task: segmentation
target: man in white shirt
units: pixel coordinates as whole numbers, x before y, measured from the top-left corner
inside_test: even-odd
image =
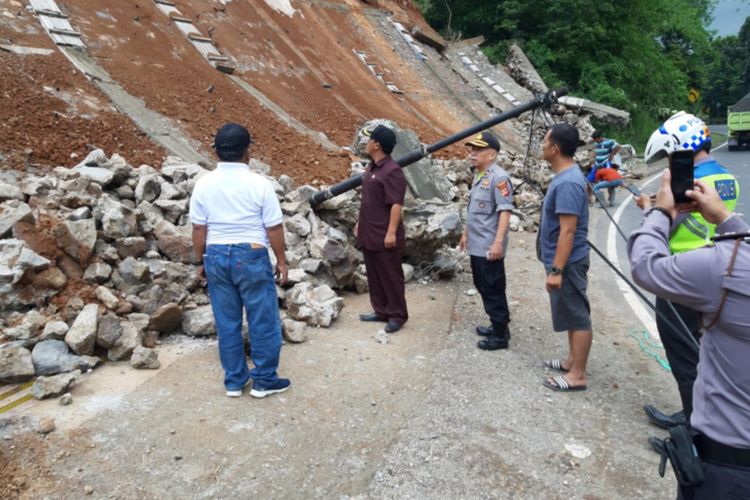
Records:
[[[257,173],[251,172],[248,166],[251,137],[244,127],[231,123],[222,127],[216,135],[214,145],[219,161],[216,169],[198,180],[191,197],[190,214],[193,225],[193,240],[194,250],[200,264],[199,274],[207,278],[209,295],[218,333],[220,360],[225,373],[224,382],[229,397],[240,397],[245,385],[253,381],[251,396],[260,398],[287,390],[291,383],[288,379],[279,378],[277,373],[281,344],[281,329],[274,275],[267,248],[271,247],[277,259],[275,274],[281,284],[286,282],[287,274],[282,213],[271,182]],[[243,306],[247,315],[254,368],[249,370],[246,362],[242,332],[242,318]]]

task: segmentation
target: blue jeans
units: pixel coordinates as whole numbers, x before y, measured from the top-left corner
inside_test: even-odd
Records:
[[[220,360],[225,373],[224,383],[227,390],[240,390],[250,378],[265,383],[276,382],[281,344],[281,329],[277,295],[270,260],[266,248],[254,249],[248,244],[229,244],[225,245],[209,245],[204,256],[204,262],[210,300],[217,328]],[[243,306],[247,314],[253,370],[249,371],[245,358],[244,344],[242,336],[242,318]]]
[[[623,180],[619,179],[612,181],[602,181],[594,185],[593,189],[598,192],[600,190],[605,188],[608,190],[609,198],[609,205],[614,207],[616,197],[615,188],[623,184]]]

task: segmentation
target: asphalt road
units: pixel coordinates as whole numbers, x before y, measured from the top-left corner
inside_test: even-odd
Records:
[[[630,279],[630,274],[626,251],[626,243],[602,209],[597,207],[592,207],[593,243]],[[718,145],[711,155],[737,178],[742,188],[736,211],[744,216],[746,220],[750,220],[750,151],[728,152],[726,145]],[[615,207],[608,210],[624,234],[628,235],[640,226],[640,211],[631,200],[631,196],[625,190],[619,189],[617,195],[618,199]],[[612,287],[612,294],[623,293],[629,306],[623,308],[623,314],[636,314],[652,334],[656,335],[653,313],[629,288],[622,280],[614,279],[616,287]],[[642,180],[639,184],[644,193],[655,193],[658,187],[660,175],[656,174],[650,178]],[[607,266],[597,257],[592,257],[592,265],[596,265],[604,272]],[[712,127],[712,131],[721,132],[721,126]]]

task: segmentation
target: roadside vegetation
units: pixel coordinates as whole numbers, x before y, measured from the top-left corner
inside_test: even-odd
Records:
[[[716,123],[726,122],[726,108],[750,91],[750,16],[746,19],[738,36],[717,37],[708,27],[716,0],[634,0],[624,3],[593,0],[559,0],[555,2],[535,0],[416,0],[427,20],[449,40],[485,36],[484,51],[492,62],[504,63],[509,45],[514,42],[520,45],[550,87],[567,86],[576,95],[629,111],[632,123],[619,129],[600,124],[605,133],[632,144],[641,152],[651,132],[675,110],[686,109]]]

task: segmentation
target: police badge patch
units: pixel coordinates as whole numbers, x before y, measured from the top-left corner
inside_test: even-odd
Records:
[[[734,180],[719,180],[714,182],[715,188],[722,200],[732,200],[737,198],[736,185]]]
[[[507,181],[502,181],[496,185],[497,189],[501,192],[502,196],[506,197],[510,195],[510,190]]]

